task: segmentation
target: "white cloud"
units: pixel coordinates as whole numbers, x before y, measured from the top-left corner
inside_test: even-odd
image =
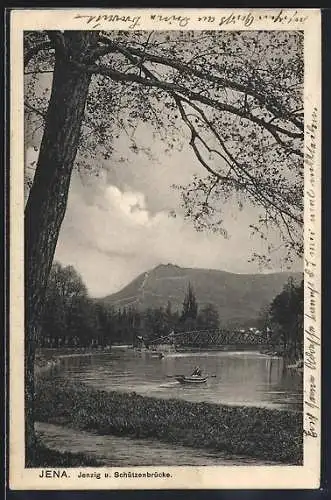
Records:
[[[114,185],[106,185],[103,176],[98,180],[94,179],[86,185],[82,184],[76,174],[73,179],[66,216],[62,228],[55,257],[64,264],[72,264],[80,272],[92,295],[101,296],[115,292],[141,273],[161,263],[171,263],[186,267],[216,268],[236,272],[257,272],[257,267],[247,262],[253,247],[257,249],[262,242],[251,239],[247,225],[252,219],[252,212],[248,210],[236,215],[236,219],[229,215],[228,221],[231,237],[228,241],[219,235],[208,233],[199,233],[195,231],[190,221],[185,221],[179,216],[175,218],[169,217],[167,211],[150,212],[146,195],[127,186],[125,191]]]
[[[131,191],[123,192],[116,186],[110,185],[105,189],[105,195],[108,200],[111,207],[117,210],[126,216],[127,220],[133,224],[145,225],[148,224],[150,218],[148,210],[146,208],[145,194]]]
[[[230,234],[230,239],[225,240],[221,235],[195,232],[191,222],[183,219],[178,192],[170,188],[171,184],[188,184],[195,172],[205,175],[189,147],[184,148],[182,152],[173,152],[171,156],[161,155],[160,143],[151,141],[152,149],[158,159],[150,159],[144,155],[128,153],[124,161],[112,160],[98,177],[73,173],[68,204],[57,247],[55,258],[65,265],[72,264],[82,276],[92,296],[103,296],[117,291],[139,274],[161,263],[171,263],[186,267],[216,268],[236,272],[258,272],[257,266],[247,262],[253,250],[263,250],[261,239],[251,237],[248,227],[256,218],[257,210],[248,205],[243,212],[236,211],[230,204],[223,207],[224,223]],[[28,147],[25,159],[27,176],[32,178],[39,151],[36,147]],[[120,151],[130,151],[122,136],[117,146]],[[176,210],[178,216],[174,219],[168,215],[171,210]],[[152,139],[146,132],[145,142]],[[271,234],[271,239],[277,241],[277,235]],[[279,267],[275,258],[275,270]]]

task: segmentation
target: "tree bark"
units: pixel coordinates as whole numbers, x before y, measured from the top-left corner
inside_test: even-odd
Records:
[[[56,58],[53,77],[52,89],[36,171],[25,210],[25,411],[25,467],[33,467],[35,456],[34,407],[34,373],[35,351],[38,339],[45,292],[61,225],[65,214],[72,170],[78,147],[81,127],[91,76],[78,70],[75,62],[84,63],[89,56],[89,51],[93,44],[96,34],[91,32],[66,32],[62,38],[64,45],[56,48]]]

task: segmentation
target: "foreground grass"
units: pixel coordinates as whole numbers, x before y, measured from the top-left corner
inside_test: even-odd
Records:
[[[94,389],[80,383],[67,381],[56,387],[51,380],[40,380],[37,385],[36,402],[36,420],[57,424],[61,424],[84,430],[92,430],[104,435],[111,434],[119,436],[129,436],[137,438],[154,438],[164,442],[225,452],[231,455],[240,455],[292,464],[301,464],[303,451],[302,424],[302,417],[301,413],[260,408],[230,406],[205,403],[197,403],[171,399],[166,400],[141,396],[135,393],[108,392]]]

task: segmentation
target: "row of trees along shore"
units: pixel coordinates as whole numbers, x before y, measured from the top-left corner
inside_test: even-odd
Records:
[[[277,230],[287,263],[303,254],[302,228],[303,222],[303,149],[304,127],[303,100],[303,36],[302,32],[170,31],[52,31],[24,31],[24,68],[25,90],[24,101],[27,141],[32,140],[36,130],[42,130],[38,159],[32,177],[25,209],[25,411],[26,465],[33,463],[35,448],[34,413],[34,357],[41,330],[46,289],[60,230],[66,211],[71,178],[74,167],[89,171],[103,159],[114,163],[114,139],[124,131],[131,138],[138,124],[146,123],[161,139],[167,151],[188,144],[200,165],[201,171],[188,186],[179,186],[186,217],[200,230],[214,230],[226,235],[223,223],[223,205],[226,200],[236,200],[239,210],[247,201],[261,209],[250,229],[266,240],[270,226]],[[251,256],[269,259],[272,245],[269,241],[268,254]],[[52,75],[46,88],[41,82],[47,73]],[[130,147],[139,153],[142,149],[133,141]]]
[[[270,332],[269,339],[270,344],[289,359],[303,358],[304,327],[304,283],[303,279],[298,285],[291,277],[282,289],[282,291],[276,296],[268,307],[261,311],[260,317],[258,322],[262,331]]]
[[[196,329],[217,329],[219,325],[219,317],[217,309],[214,304],[208,304],[199,308],[193,288],[190,283],[184,299],[181,311],[174,310],[170,301],[163,307],[149,308],[145,311],[140,311],[134,306],[115,308],[105,304],[88,296],[87,289],[82,279],[72,265],[64,267],[56,261],[52,267],[48,284],[42,321],[42,332],[38,344],[43,347],[80,346],[106,346],[115,343],[127,343],[134,344],[137,336],[141,335],[148,341],[167,335],[173,330],[178,331],[184,331]]]
[[[42,333],[38,344],[43,347],[72,347],[109,346],[114,343],[134,344],[138,335],[142,335],[147,342],[168,335],[171,331],[214,330],[220,327],[219,313],[215,304],[204,305],[200,308],[192,285],[189,283],[183,302],[181,310],[174,310],[170,301],[164,307],[152,308],[141,311],[135,307],[114,308],[88,296],[87,289],[81,277],[72,266],[63,267],[60,263],[55,263],[52,268],[46,294],[45,306],[42,321]],[[266,340],[270,346],[291,359],[300,358],[303,352],[303,281],[298,285],[293,279],[289,279],[283,289],[261,313],[257,321],[261,334],[266,336]]]

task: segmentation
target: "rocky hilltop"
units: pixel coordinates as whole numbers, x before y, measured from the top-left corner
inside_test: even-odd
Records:
[[[261,309],[269,304],[274,297],[281,291],[284,285],[290,277],[298,281],[302,278],[302,274],[283,272],[263,274],[236,274],[214,269],[184,268],[170,264],[165,265],[161,264],[153,269],[141,274],[121,290],[102,299],[104,304],[118,308],[134,306],[140,310],[144,310],[148,308],[165,307],[169,299],[173,310],[181,310],[183,301],[189,282],[192,284],[200,307],[208,303],[214,304],[218,309],[222,325],[235,324],[251,324],[256,320]]]

